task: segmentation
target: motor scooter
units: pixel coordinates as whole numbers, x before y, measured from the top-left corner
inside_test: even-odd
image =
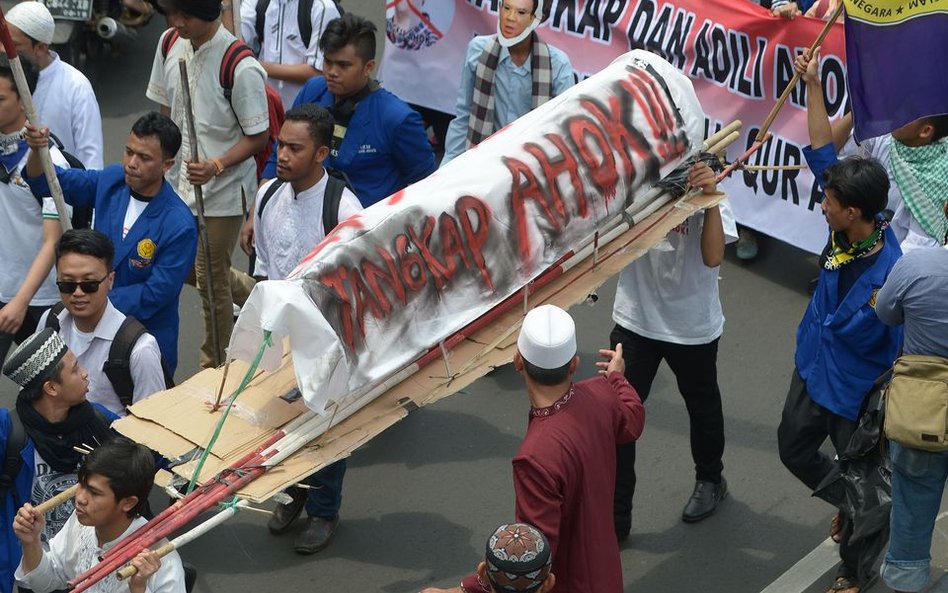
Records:
[[[137,36],[137,28],[147,25],[154,13],[153,6],[144,0],[41,0],[47,7],[53,16],[56,25],[52,47],[63,60],[82,69],[87,59],[114,55],[119,52],[123,44],[132,42]]]

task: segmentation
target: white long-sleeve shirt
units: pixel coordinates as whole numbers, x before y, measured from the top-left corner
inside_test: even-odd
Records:
[[[139,516],[132,521],[128,528],[122,535],[100,547],[98,543],[94,527],[81,525],[73,512],[61,531],[53,537],[38,566],[29,573],[24,573],[22,563],[17,567],[14,577],[18,583],[38,593],[67,589],[67,582],[95,565],[102,554],[130,535],[148,521]],[[161,565],[158,571],[147,580],[146,593],[185,593],[185,577],[180,557],[175,550],[161,559]],[[130,591],[128,581],[120,581],[113,573],[88,590],[92,593],[126,593]],[[152,548],[156,549],[167,542],[162,540]]]
[[[34,98],[38,114],[42,124],[48,127],[62,143],[65,150],[79,159],[87,169],[103,169],[103,133],[100,109],[90,82],[81,72],[71,65],[61,60],[58,55],[52,52],[54,60],[50,65],[40,71]]]

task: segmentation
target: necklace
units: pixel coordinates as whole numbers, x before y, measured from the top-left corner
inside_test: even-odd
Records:
[[[0,154],[6,155],[14,154],[19,148],[20,143],[25,139],[26,131],[25,127],[17,132],[9,134],[4,134],[0,133]]]

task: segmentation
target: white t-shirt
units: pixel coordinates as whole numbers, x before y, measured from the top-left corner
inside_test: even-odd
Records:
[[[28,151],[7,184],[0,183],[0,249],[3,255],[0,271],[0,302],[9,303],[17,294],[43,243],[43,220],[58,220],[58,215],[52,198],[44,198],[42,208],[21,175],[28,155]],[[55,284],[55,270],[51,269],[48,276],[30,301],[30,306],[49,306],[59,301],[60,296]],[[54,164],[68,168],[68,164],[57,149],[51,147],[50,151]]]
[[[893,217],[890,225],[899,243],[903,254],[920,247],[941,247],[941,238],[936,239],[930,236],[916,219],[904,201],[899,187],[894,177],[894,173],[891,166],[890,154],[893,137],[889,135],[868,139],[859,144],[855,143],[854,138],[851,134],[849,140],[840,152],[840,158],[856,154],[871,157],[879,161],[886,171],[889,179],[889,187],[887,208],[893,212]]]
[[[138,219],[148,205],[149,202],[130,197],[126,211],[123,224],[122,237],[124,239],[134,224]]]
[[[261,62],[289,65],[308,64],[321,71],[323,67],[323,55],[318,45],[328,23],[340,15],[334,2],[330,0],[313,0],[310,18],[312,29],[309,45],[304,45],[299,28],[298,12],[299,0],[270,0],[265,13],[264,37],[259,56]],[[241,3],[241,29],[246,43],[252,47],[259,43],[256,31],[256,2],[245,2]],[[280,93],[285,110],[290,109],[302,85],[297,83],[270,78],[269,83]]]
[[[613,320],[620,326],[644,337],[677,344],[692,345],[706,344],[720,337],[723,331],[724,319],[719,296],[719,267],[705,267],[701,252],[701,236],[704,220],[704,210],[690,217],[666,236],[667,242],[657,246],[621,271],[613,311]],[[737,240],[736,222],[727,199],[719,204],[726,244]]]
[[[325,236],[322,217],[323,199],[330,176],[324,171],[322,178],[312,187],[296,195],[290,183],[284,183],[269,200],[264,209],[262,222],[258,212],[262,198],[275,179],[263,185],[258,192],[254,211],[256,256],[254,275],[264,276],[271,280],[281,280],[286,278],[298,264]],[[343,221],[362,210],[361,203],[351,191],[344,189],[339,206],[338,221]]]
[[[40,119],[62,143],[65,150],[79,159],[87,169],[103,169],[103,135],[101,115],[98,103],[90,81],[76,68],[60,59],[53,51],[53,62],[40,72],[34,95],[34,99]]]

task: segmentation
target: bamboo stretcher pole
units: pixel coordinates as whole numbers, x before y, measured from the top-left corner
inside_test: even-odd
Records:
[[[160,558],[166,556],[175,550],[191,542],[220,525],[243,509],[250,508],[247,500],[240,500],[236,504],[221,511],[191,530],[175,538],[168,543],[155,550],[156,555]],[[118,579],[123,580],[134,576],[138,571],[136,567],[130,565],[116,572]]]
[[[17,92],[25,110],[27,120],[36,127],[40,127],[39,117],[25,75],[22,64],[15,47],[2,8],[0,8],[0,42],[9,61],[14,77]],[[64,196],[51,157],[49,147],[44,147],[39,150],[39,155],[52,198],[53,198],[63,231],[70,230],[72,226],[70,217],[65,203]]]
[[[702,148],[702,152],[711,152],[710,147],[737,131],[741,128],[742,124],[741,120],[734,120],[707,138],[704,142]]]
[[[718,182],[722,181],[743,163],[753,154],[759,150],[763,145],[767,141],[771,138],[771,134],[768,132],[762,140],[755,141],[750,148],[724,169],[716,178]]]
[[[798,72],[795,72],[793,77],[784,90],[776,103],[762,125],[755,139],[756,142],[762,142],[777,115],[792,91],[800,80],[801,76]],[[809,49],[811,57],[815,51],[820,47],[834,24],[844,9],[844,2],[840,1],[838,6],[824,26],[820,33]]]

